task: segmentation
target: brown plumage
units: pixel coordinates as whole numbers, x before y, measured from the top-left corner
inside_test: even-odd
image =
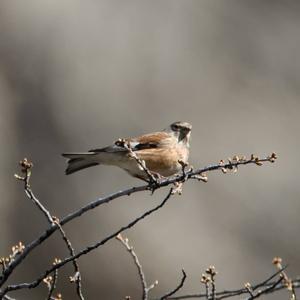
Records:
[[[184,122],[176,122],[171,124],[168,128],[160,132],[156,132],[132,138],[123,139],[130,147],[137,157],[144,161],[147,168],[152,172],[165,177],[175,174],[181,170],[181,164],[177,161],[182,161],[187,163],[189,154],[189,143],[192,126],[188,123]],[[117,166],[123,169],[133,176],[145,180],[149,178],[143,169],[130,154],[130,152],[117,141],[113,145],[99,149],[94,149],[84,153],[64,153],[63,156],[69,159],[66,174],[70,174],[89,167],[101,164]]]

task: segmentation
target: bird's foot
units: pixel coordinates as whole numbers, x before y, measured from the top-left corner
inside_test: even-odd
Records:
[[[173,187],[172,192],[173,196],[175,194],[181,195],[183,190],[183,182],[175,182],[174,185],[174,189]]]
[[[151,171],[151,174],[152,176],[148,178],[147,182],[149,183],[149,187],[153,194],[155,190],[161,186],[161,182],[167,177],[165,177],[160,174],[156,172]]]

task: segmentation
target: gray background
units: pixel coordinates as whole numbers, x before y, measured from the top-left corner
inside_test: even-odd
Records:
[[[92,168],[68,177],[64,175],[65,161],[59,154],[64,151],[79,151],[107,145],[117,138],[158,130],[177,120],[184,120],[193,124],[190,164],[200,167],[234,155],[255,153],[262,156],[275,151],[279,156],[278,163],[261,167],[249,166],[232,175],[209,174],[209,183],[187,182],[183,195],[172,198],[164,208],[126,233],[140,258],[149,283],[158,280],[159,284],[150,295],[157,296],[176,286],[183,267],[189,276],[182,293],[204,291],[200,281],[201,272],[211,263],[218,269],[217,290],[241,287],[246,282],[260,281],[275,270],[271,263],[273,257],[280,254],[290,266],[288,273],[294,276],[299,273],[299,208],[299,136],[300,6],[299,1],[189,1],[122,1],[30,0],[24,1],[2,0],[0,4],[0,137],[1,141],[0,164],[1,213],[0,224],[0,252],[3,256],[20,240],[27,244],[47,226],[43,216],[24,195],[21,184],[12,177],[18,169],[17,161],[25,156],[35,162],[32,184],[34,191],[55,216],[60,217],[101,196],[140,183],[119,169],[107,167]],[[127,294],[138,300],[141,293],[136,270],[131,259],[119,242],[114,240],[80,260],[86,299],[123,299]],[[166,191],[160,191],[151,196],[147,193],[139,193],[98,208],[64,227],[77,250],[104,237],[159,202]],[[13,275],[11,282],[28,281],[35,278],[54,258],[69,255],[57,234],[32,253]],[[58,289],[65,299],[75,299],[74,288],[66,279],[73,271],[69,265],[60,274]],[[47,288],[42,285],[39,289],[11,294],[21,299],[43,299]],[[284,292],[268,299],[285,299],[289,296]]]

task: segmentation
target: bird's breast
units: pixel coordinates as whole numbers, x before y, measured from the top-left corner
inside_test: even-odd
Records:
[[[187,162],[188,158],[188,148],[177,144],[175,147],[158,148],[138,151],[135,152],[141,159],[145,161],[146,166],[150,171],[158,173],[163,176],[167,177],[173,175],[181,170],[181,166],[178,161],[180,160],[186,162]]]

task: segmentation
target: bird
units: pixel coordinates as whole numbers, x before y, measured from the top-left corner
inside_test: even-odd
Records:
[[[89,150],[88,152],[76,152],[63,153],[62,156],[68,159],[65,174],[68,175],[83,169],[98,165],[107,165],[116,166],[124,170],[132,176],[145,181],[149,181],[149,173],[160,178],[169,177],[181,171],[184,164],[188,164],[190,141],[192,125],[186,122],[179,121],[171,124],[165,129],[161,131],[145,134],[140,136],[116,140],[112,145],[102,148]]]

